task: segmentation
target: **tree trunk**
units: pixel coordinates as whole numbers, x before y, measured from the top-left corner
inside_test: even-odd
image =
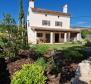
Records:
[[[23,40],[24,34],[24,18],[22,18],[22,25],[21,23],[22,31],[22,44],[24,42],[24,38]]]

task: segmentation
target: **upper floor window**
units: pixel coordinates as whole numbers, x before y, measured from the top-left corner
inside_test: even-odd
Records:
[[[42,20],[42,25],[50,26],[50,21],[46,20]]]
[[[58,21],[55,21],[55,26],[61,26],[62,28],[62,22]]]

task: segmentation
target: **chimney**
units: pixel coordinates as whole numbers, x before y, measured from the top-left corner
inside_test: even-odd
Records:
[[[34,8],[34,0],[30,0],[29,5],[30,8]]]
[[[63,13],[67,13],[68,9],[68,7],[66,3],[63,7]]]

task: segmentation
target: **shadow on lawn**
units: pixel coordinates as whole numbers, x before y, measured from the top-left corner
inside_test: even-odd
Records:
[[[10,76],[8,71],[7,68],[7,63],[6,63],[4,58],[0,58],[0,84],[10,84],[10,80],[9,76]]]

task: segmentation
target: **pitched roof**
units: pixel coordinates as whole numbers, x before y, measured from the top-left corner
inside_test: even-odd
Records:
[[[45,31],[58,32],[68,32],[79,33],[80,31],[80,29],[64,29],[58,28],[60,29],[56,28],[52,28],[40,27],[31,26],[31,29],[37,31]]]
[[[48,14],[52,15],[65,16],[70,16],[70,14],[61,12],[49,10],[37,8],[32,8],[32,11],[35,12]]]

